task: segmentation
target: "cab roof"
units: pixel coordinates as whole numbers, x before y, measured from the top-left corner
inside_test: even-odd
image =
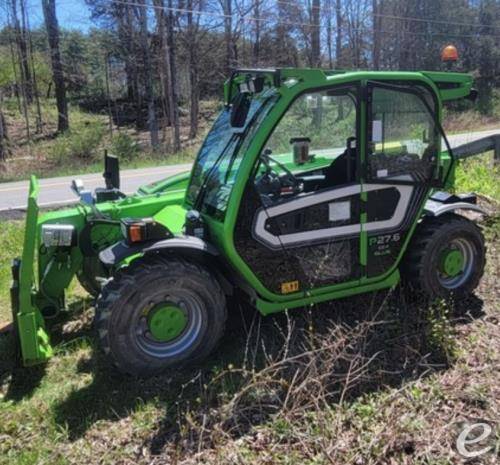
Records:
[[[444,101],[463,98],[475,95],[475,90],[472,89],[473,79],[470,74],[450,72],[428,71],[376,71],[354,70],[328,70],[308,68],[277,68],[275,69],[238,69],[233,72],[230,79],[226,82],[225,89],[226,102],[231,101],[231,95],[236,85],[250,79],[264,78],[266,82],[276,87],[286,84],[287,80],[294,79],[316,86],[326,85],[337,80],[344,81],[348,77],[353,79],[380,80],[411,80],[432,82],[436,87],[440,100]]]

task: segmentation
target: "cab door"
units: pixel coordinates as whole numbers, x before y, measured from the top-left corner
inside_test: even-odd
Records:
[[[271,134],[244,192],[234,233],[234,241],[236,250],[267,289],[278,294],[301,292],[316,288],[351,282],[356,285],[361,277],[360,252],[361,225],[360,220],[361,191],[358,144],[360,127],[359,97],[360,87],[351,86],[304,93],[293,102]],[[309,141],[310,158],[306,163],[294,164],[293,140]],[[289,191],[290,175],[287,170],[303,185],[300,189]]]
[[[369,83],[367,90],[367,141],[363,188],[365,199],[363,206],[365,217],[362,227],[365,234],[367,256],[363,258],[367,266],[363,274],[369,279],[387,273],[397,262],[407,237],[428,194],[437,179],[441,137],[440,128],[437,118],[437,103],[433,93],[424,86],[417,83],[399,84]]]

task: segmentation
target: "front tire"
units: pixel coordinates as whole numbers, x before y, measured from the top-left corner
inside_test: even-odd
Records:
[[[101,281],[108,278],[109,273],[99,260],[98,257],[84,257],[81,268],[77,273],[77,278],[80,284],[92,297],[97,298],[101,291]]]
[[[121,371],[137,376],[150,376],[160,373],[168,368],[202,360],[212,351],[224,332],[227,311],[225,297],[217,280],[203,267],[195,263],[176,257],[157,256],[139,258],[128,267],[117,272],[103,288],[97,301],[95,323],[102,349],[109,359]]]
[[[414,236],[411,241],[402,266],[402,276],[407,286],[422,293],[432,299],[453,296],[461,297],[470,294],[478,285],[484,271],[485,263],[485,252],[484,238],[480,229],[475,223],[459,215],[451,213],[434,218],[427,218],[418,226]]]

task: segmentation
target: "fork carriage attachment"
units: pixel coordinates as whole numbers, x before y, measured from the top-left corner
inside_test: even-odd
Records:
[[[30,186],[22,258],[13,259],[12,268],[11,304],[13,316],[14,332],[19,342],[24,365],[28,366],[43,362],[50,358],[53,352],[45,326],[45,320],[35,302],[36,291],[34,283],[34,274],[35,252],[37,245],[38,208],[37,199],[39,189],[37,179],[33,176],[30,181]]]

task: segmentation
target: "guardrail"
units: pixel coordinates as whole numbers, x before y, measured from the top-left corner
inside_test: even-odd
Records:
[[[500,134],[496,134],[479,139],[475,141],[460,145],[452,149],[453,155],[458,159],[463,159],[486,152],[490,151],[494,151],[494,161],[499,164],[500,160]]]

